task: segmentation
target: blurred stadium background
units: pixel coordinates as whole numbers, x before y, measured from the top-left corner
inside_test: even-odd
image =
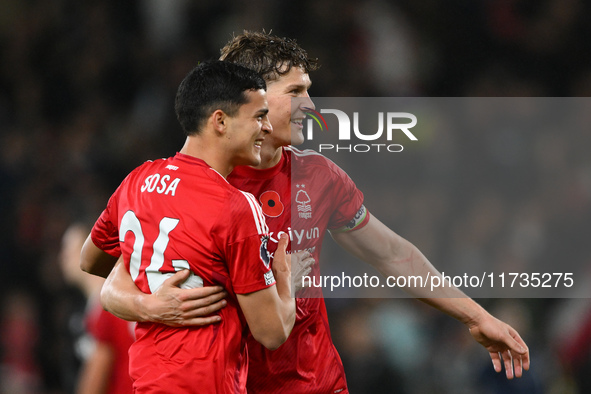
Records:
[[[184,142],[173,112],[174,93],[181,79],[197,62],[218,57],[220,47],[242,29],[271,30],[275,34],[294,38],[323,65],[313,76],[312,96],[468,96],[588,96],[591,92],[591,3],[578,0],[385,1],[322,0],[290,2],[263,0],[186,0],[73,1],[3,0],[0,4],[0,270],[4,282],[0,289],[0,393],[70,393],[77,362],[71,343],[72,313],[84,304],[83,296],[66,281],[58,264],[62,236],[71,223],[94,221],[121,178],[146,159],[171,155]],[[458,258],[509,264],[518,261],[534,266],[536,258],[575,259],[591,263],[588,226],[591,221],[591,130],[582,130],[577,136],[543,130],[524,141],[513,135],[478,133],[461,141],[449,134],[439,140],[440,167],[449,175],[465,170],[456,156],[487,163],[460,191],[467,204],[449,204],[449,188],[429,169],[399,177],[397,188],[387,190],[397,207],[391,214],[393,229],[416,244],[433,261]],[[344,361],[351,393],[590,393],[591,305],[588,299],[516,299],[480,300],[489,310],[518,329],[531,348],[532,368],[523,379],[509,382],[494,373],[486,351],[475,345],[462,325],[416,301],[404,299],[327,300],[334,339]],[[531,188],[519,188],[509,197],[485,183],[502,167],[520,176],[538,179]],[[491,148],[488,155],[470,158],[470,152],[496,143],[519,147],[517,156],[498,155]],[[424,149],[406,160],[417,169],[425,157],[436,154],[435,149]],[[351,163],[338,162],[357,180],[362,177]],[[392,205],[375,203],[382,218]]]

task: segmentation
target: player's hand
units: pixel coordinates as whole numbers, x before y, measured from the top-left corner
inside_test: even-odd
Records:
[[[183,270],[176,273],[165,281],[153,294],[147,297],[149,301],[145,307],[145,312],[149,317],[150,321],[175,327],[186,326],[201,326],[220,322],[222,317],[212,314],[226,306],[227,302],[224,298],[228,295],[221,286],[215,286],[201,287],[189,289],[181,289],[179,286],[190,276],[191,270]]]
[[[311,254],[307,251],[299,251],[301,252],[291,253],[292,288],[293,295],[303,288],[303,277],[309,275],[312,269],[312,266],[315,262],[315,260]]]
[[[496,372],[501,372],[503,363],[508,380],[513,378],[514,376],[518,378],[522,376],[523,370],[529,370],[530,362],[529,349],[516,330],[507,324],[497,319],[490,314],[486,314],[480,321],[468,324],[470,332],[474,339],[488,350]]]
[[[279,240],[277,248],[274,254],[272,268],[276,283],[278,295],[282,298],[292,298],[291,285],[291,255],[287,254],[286,250],[289,239],[287,235],[283,234]]]

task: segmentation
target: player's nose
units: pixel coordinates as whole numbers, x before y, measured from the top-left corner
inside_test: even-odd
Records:
[[[305,108],[315,110],[316,108],[314,103],[307,92],[306,92],[304,96],[300,98],[301,102],[300,103],[300,108]]]
[[[267,134],[269,134],[273,132],[273,129],[269,119],[268,115],[265,115],[263,119],[262,118],[262,123],[261,130]]]

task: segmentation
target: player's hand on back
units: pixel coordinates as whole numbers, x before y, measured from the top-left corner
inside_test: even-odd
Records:
[[[313,264],[315,263],[315,260],[309,251],[300,251],[291,254],[292,288],[292,295],[296,294],[299,291],[303,288],[303,277],[307,276],[311,273]]]
[[[279,297],[283,299],[288,298],[292,298],[291,272],[292,264],[291,256],[286,251],[288,242],[288,238],[286,234],[284,234],[280,237],[277,249],[274,254],[272,269],[276,282],[277,290]]]
[[[225,299],[227,294],[221,286],[214,286],[200,287],[188,289],[181,289],[180,287],[187,279],[191,275],[191,270],[183,270],[176,273],[165,281],[149,298],[150,300],[145,307],[150,321],[164,324],[175,327],[186,326],[201,326],[221,322],[221,317],[213,314],[228,304]]]

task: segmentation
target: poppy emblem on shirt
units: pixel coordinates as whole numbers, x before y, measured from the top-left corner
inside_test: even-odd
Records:
[[[260,195],[259,199],[262,205],[263,213],[267,216],[272,217],[276,217],[280,216],[283,212],[284,206],[280,199],[280,197],[278,193],[274,191],[266,191]]]

